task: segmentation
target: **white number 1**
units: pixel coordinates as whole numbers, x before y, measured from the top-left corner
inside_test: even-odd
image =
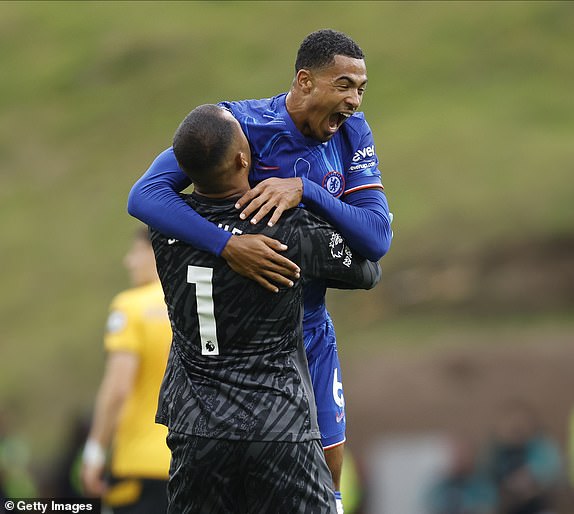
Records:
[[[196,290],[197,310],[199,322],[199,329],[202,351],[202,355],[219,355],[219,350],[217,338],[213,299],[213,288],[212,284],[213,272],[212,268],[201,267],[189,265],[187,271],[187,282],[196,286]]]

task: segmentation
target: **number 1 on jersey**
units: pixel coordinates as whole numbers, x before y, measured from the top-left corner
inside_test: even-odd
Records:
[[[197,311],[199,322],[199,330],[201,342],[202,355],[219,355],[219,349],[218,345],[214,312],[213,293],[212,281],[213,275],[213,269],[209,268],[189,265],[187,271],[187,282],[196,286]]]

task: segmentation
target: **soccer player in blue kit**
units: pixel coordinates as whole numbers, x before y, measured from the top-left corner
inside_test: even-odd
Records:
[[[354,251],[373,261],[379,260],[389,249],[392,237],[391,218],[382,184],[372,133],[362,113],[356,111],[361,104],[367,81],[364,54],[358,45],[345,34],[329,29],[309,33],[299,48],[295,65],[296,75],[288,92],[268,99],[220,103],[238,120],[251,145],[252,159],[250,182],[257,185],[236,202],[241,219],[251,216],[251,222],[256,223],[272,210],[269,225],[274,224],[285,210],[301,204],[336,227]],[[179,169],[173,147],[160,154],[131,190],[128,202],[129,213],[167,235],[224,258],[232,269],[276,292],[278,286],[292,285],[299,276],[299,268],[279,253],[285,249],[281,243],[260,234],[234,235],[202,218],[181,199],[178,193],[190,185],[190,179]],[[306,352],[313,383],[323,447],[336,492],[338,513],[343,511],[339,492],[346,424],[341,374],[334,329],[325,305],[326,283],[316,282],[305,288],[304,336]]]

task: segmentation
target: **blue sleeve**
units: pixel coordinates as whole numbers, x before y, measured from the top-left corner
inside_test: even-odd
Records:
[[[129,194],[127,207],[129,214],[166,235],[185,242],[197,248],[219,256],[232,234],[211,223],[195,212],[190,206],[185,203],[178,193],[183,190],[191,184],[190,180],[180,169],[171,147],[160,154],[154,161],[146,172],[134,185]]]
[[[303,177],[303,203],[313,212],[333,224],[345,239],[352,249],[371,261],[378,261],[389,250],[392,238],[391,219],[385,193],[378,188],[364,189],[349,194],[345,202],[334,197],[319,185]]]

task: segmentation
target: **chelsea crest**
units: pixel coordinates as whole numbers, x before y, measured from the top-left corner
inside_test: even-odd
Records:
[[[325,175],[322,182],[322,186],[332,195],[335,197],[341,196],[344,190],[345,185],[345,181],[343,175],[336,171],[331,171]]]

